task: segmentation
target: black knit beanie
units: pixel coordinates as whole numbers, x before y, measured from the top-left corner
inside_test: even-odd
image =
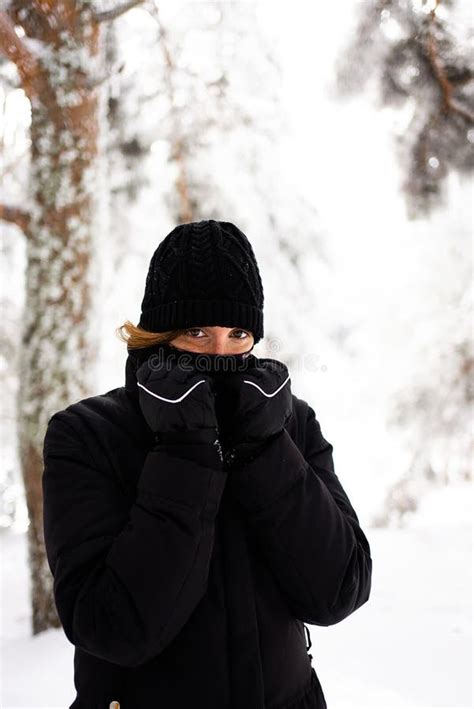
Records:
[[[263,286],[253,249],[246,235],[230,222],[210,220],[178,224],[163,240],[152,256],[146,281],[139,326],[151,332],[160,332],[176,329],[217,325],[251,330],[256,344],[263,336]]]

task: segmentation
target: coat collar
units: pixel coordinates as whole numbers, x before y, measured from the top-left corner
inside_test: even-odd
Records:
[[[163,345],[154,345],[149,347],[132,350],[128,350],[128,354],[125,367],[125,389],[134,398],[138,399],[138,389],[136,373],[141,364],[150,356],[157,353],[161,350],[163,350]]]
[[[138,396],[138,391],[136,375],[137,365],[135,356],[131,353],[129,353],[126,360],[125,371],[125,390],[135,397]]]

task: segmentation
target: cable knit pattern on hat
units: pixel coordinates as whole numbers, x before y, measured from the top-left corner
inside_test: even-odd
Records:
[[[246,235],[231,222],[211,220],[203,220],[177,225],[158,246],[150,262],[141,309],[140,326],[147,330],[157,332],[179,328],[216,325],[245,328],[251,331],[257,343],[263,336],[263,286],[254,252]]]

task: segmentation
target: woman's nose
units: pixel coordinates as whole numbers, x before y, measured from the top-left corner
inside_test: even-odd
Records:
[[[227,344],[225,341],[221,341],[215,340],[210,347],[210,351],[206,353],[208,354],[221,355],[225,355],[229,353],[227,348]]]

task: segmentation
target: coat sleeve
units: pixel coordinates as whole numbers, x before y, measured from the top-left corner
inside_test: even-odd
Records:
[[[233,497],[237,499],[260,551],[271,570],[293,614],[301,620],[310,624],[327,626],[340,622],[368,600],[371,587],[372,560],[368,541],[359,524],[359,520],[334,470],[331,444],[324,439],[313,409],[309,405],[306,423],[306,447],[303,455],[285,428],[253,461],[242,468],[231,472],[229,479]]]
[[[214,540],[214,523],[227,476],[225,472],[156,450],[147,453],[138,482],[135,500],[131,506],[110,472],[98,468],[89,455],[86,442],[67,412],[57,412],[49,421],[43,446],[43,474],[44,534],[48,563],[54,578],[53,590],[58,613],[65,633],[70,642],[93,655],[121,666],[138,666],[160,653],[180,631],[206,591],[210,561]]]

